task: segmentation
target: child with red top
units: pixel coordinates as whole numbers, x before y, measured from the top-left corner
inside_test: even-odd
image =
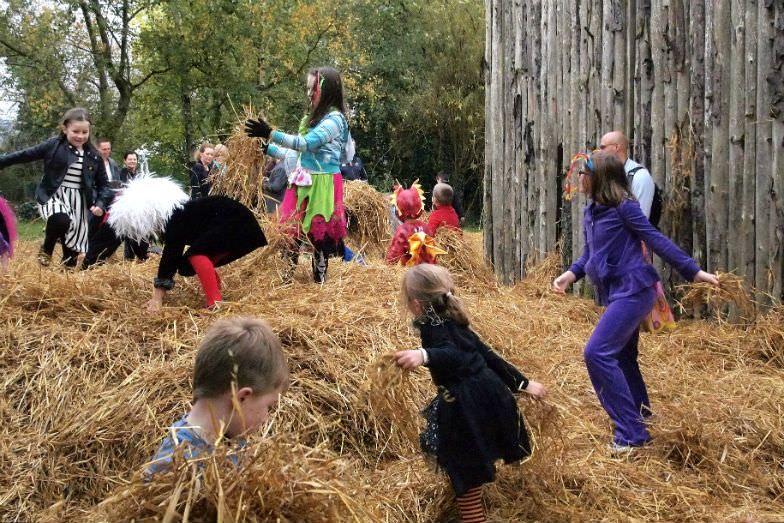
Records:
[[[428,225],[434,235],[438,228],[445,225],[460,230],[459,219],[455,210],[452,206],[454,192],[451,186],[445,183],[439,183],[434,187],[432,199],[434,209],[429,218]]]
[[[388,264],[400,264],[406,266],[412,266],[421,263],[435,263],[435,255],[443,253],[433,245],[432,234],[430,227],[419,219],[424,210],[423,200],[424,202],[423,192],[416,180],[409,189],[404,189],[400,186],[396,187],[391,198],[396,217],[403,223],[398,227],[392,239],[386,260]]]

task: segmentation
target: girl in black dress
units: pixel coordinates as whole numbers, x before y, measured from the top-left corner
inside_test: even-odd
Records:
[[[398,366],[411,370],[424,364],[429,370],[439,393],[424,411],[427,422],[426,430],[420,436],[422,451],[434,455],[439,466],[446,470],[454,489],[463,521],[481,522],[486,520],[482,502],[481,485],[495,480],[495,460],[502,459],[506,462],[518,461],[531,453],[527,433],[513,394],[524,391],[539,400],[547,393],[544,385],[528,379],[481,341],[469,327],[469,321],[460,301],[453,294],[453,279],[444,267],[421,263],[405,273],[402,288],[403,301],[415,317],[414,324],[420,331],[423,348],[396,352],[395,357]]]

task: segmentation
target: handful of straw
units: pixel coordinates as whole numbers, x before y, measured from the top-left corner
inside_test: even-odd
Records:
[[[737,306],[740,319],[750,323],[757,317],[757,307],[747,291],[744,279],[731,273],[716,273],[719,281],[718,286],[702,282],[679,287],[682,288],[686,287],[687,291],[680,301],[681,307],[692,309],[698,305],[706,305],[712,308],[717,309],[730,304]]]
[[[247,136],[244,130],[244,124],[247,119],[256,117],[256,111],[250,106],[245,106],[243,114],[237,116],[237,120],[231,136],[226,143],[228,151],[226,159],[226,169],[222,172],[213,172],[210,177],[212,184],[212,193],[230,197],[253,209],[258,209],[264,212],[265,206],[262,191],[262,175],[266,158],[261,153],[261,139]]]
[[[367,372],[367,379],[368,383],[366,391],[368,402],[377,418],[390,420],[394,426],[412,443],[418,442],[418,423],[416,414],[419,408],[414,402],[415,391],[411,381],[412,373],[397,366],[392,354],[385,354],[378,357],[369,364]]]

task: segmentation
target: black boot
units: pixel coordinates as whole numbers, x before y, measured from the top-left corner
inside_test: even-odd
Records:
[[[52,252],[46,250],[45,246],[42,242],[37,257],[39,262],[41,266],[48,266],[51,264]]]
[[[314,281],[317,283],[324,283],[326,279],[328,263],[328,259],[323,250],[314,250],[312,258],[312,265]]]
[[[79,256],[79,252],[75,250],[69,248],[63,245],[63,255],[62,264],[66,267],[76,267]]]

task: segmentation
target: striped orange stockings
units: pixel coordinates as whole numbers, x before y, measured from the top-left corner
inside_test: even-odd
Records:
[[[482,487],[478,486],[468,490],[463,496],[457,497],[457,501],[460,511],[462,521],[466,523],[483,523],[487,522],[482,499]]]

